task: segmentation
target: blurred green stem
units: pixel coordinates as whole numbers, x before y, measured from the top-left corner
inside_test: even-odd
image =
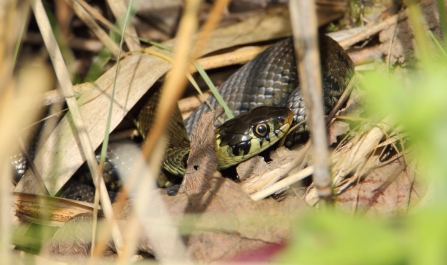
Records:
[[[430,52],[429,49],[428,40],[425,35],[425,31],[423,27],[424,23],[422,23],[424,18],[422,14],[417,0],[406,0],[405,2],[407,6],[409,21],[417,44],[417,48],[419,52],[420,56],[420,60],[424,68],[427,70],[430,62],[429,57]]]
[[[443,46],[446,47],[446,43],[445,39],[447,36],[447,20],[446,11],[445,0],[437,0],[437,4],[438,8],[439,18],[441,26],[442,32],[442,38]]]

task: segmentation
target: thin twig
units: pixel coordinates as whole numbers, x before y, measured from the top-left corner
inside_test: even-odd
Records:
[[[277,182],[271,186],[258,192],[251,195],[251,198],[255,201],[257,201],[267,197],[274,193],[295,183],[296,182],[301,180],[311,175],[314,171],[313,166],[309,166],[292,175]]]
[[[401,12],[388,18],[376,24],[368,25],[364,30],[357,34],[345,40],[339,42],[339,43],[345,50],[349,47],[374,35],[386,28],[397,23],[398,22],[407,18],[407,16],[405,12]]]
[[[49,195],[49,192],[45,185],[45,184],[42,178],[37,169],[36,165],[35,165],[33,160],[29,155],[29,154],[26,149],[24,144],[23,141],[20,136],[17,136],[18,143],[22,153],[25,157],[30,168],[32,170],[41,191],[44,195]]]
[[[315,2],[310,0],[306,1],[295,0],[290,2],[290,7],[295,49],[299,73],[301,88],[303,93],[310,130],[314,156],[313,155],[314,169],[313,180],[320,199],[332,200],[331,175],[329,169],[330,164],[329,153],[327,146],[327,139],[322,98],[322,85],[320,61],[318,49],[317,24]]]
[[[349,51],[348,54],[351,59],[356,67],[357,72],[358,70],[359,66],[363,65],[379,60],[383,55],[382,51],[380,49],[380,45],[376,45],[374,46],[368,47],[358,50]],[[373,65],[375,65],[374,62]]]
[[[392,48],[396,33],[397,29],[398,23],[397,24],[398,17],[396,17],[396,22],[393,28],[393,32],[392,36],[390,40],[390,43],[388,52],[387,61],[386,60],[387,66],[387,70],[389,74],[390,68],[390,61],[392,52]]]
[[[355,73],[346,87],[345,90],[337,102],[337,103],[331,111],[327,116],[326,119],[326,126],[329,126],[335,116],[335,115],[341,108],[341,107],[346,101],[349,97],[351,93],[352,90],[357,82],[357,76]]]

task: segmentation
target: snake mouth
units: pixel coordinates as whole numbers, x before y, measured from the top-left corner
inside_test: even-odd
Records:
[[[258,154],[271,146],[283,137],[287,132],[291,126],[293,121],[293,114],[287,107],[264,107],[256,108],[249,112],[226,122],[216,129],[216,149],[218,156],[218,169],[224,169],[246,160]]]

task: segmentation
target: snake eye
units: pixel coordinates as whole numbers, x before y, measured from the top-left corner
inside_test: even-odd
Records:
[[[269,128],[267,124],[265,123],[260,123],[255,126],[255,130],[254,131],[257,136],[262,137],[266,136],[268,134],[269,130]]]

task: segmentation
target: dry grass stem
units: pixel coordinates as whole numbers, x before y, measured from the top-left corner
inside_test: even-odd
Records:
[[[174,58],[175,63],[162,88],[162,92],[159,106],[156,112],[156,119],[154,123],[153,128],[150,133],[146,138],[146,142],[143,148],[143,153],[146,158],[150,157],[158,138],[162,135],[172,115],[174,108],[186,85],[187,80],[185,74],[188,68],[191,48],[192,50],[192,38],[197,28],[197,15],[200,3],[198,0],[192,0],[186,5],[184,14],[181,19],[177,36],[177,44],[182,44],[175,47]]]
[[[108,20],[99,12],[94,8],[88,4],[88,3],[83,0],[77,0],[78,3],[92,16],[97,20],[100,22],[109,29],[117,33],[118,33],[122,32],[112,23]]]
[[[208,17],[199,34],[198,39],[192,53],[192,58],[196,58],[200,56],[203,48],[206,44],[208,39],[211,35],[212,31],[216,28],[220,21],[224,12],[228,5],[230,1],[228,0],[218,0],[215,1]]]
[[[239,64],[243,64],[251,60],[266,49],[269,47],[267,46],[248,46],[250,47],[245,47],[234,50],[227,53],[211,56],[206,57],[198,60],[197,61],[201,67],[205,70],[213,69],[221,67]]]
[[[102,43],[104,45],[110,50],[115,57],[117,57],[119,52],[119,47],[109,36],[96,22],[93,18],[83,7],[78,1],[70,0],[67,2],[70,2],[69,3],[78,17],[83,21]]]
[[[131,6],[127,7],[125,1],[117,0],[119,1],[113,0],[108,0],[107,2],[118,23],[120,28],[124,28],[125,27],[124,23],[127,11],[127,8],[135,8]],[[139,41],[136,37],[138,35],[136,30],[130,22],[125,29],[124,39],[130,51],[136,51],[141,49]],[[122,30],[119,31],[122,32]]]
[[[203,98],[201,95],[192,96],[180,99],[178,102],[180,112],[183,114],[188,112],[190,113],[204,102],[211,94],[210,92],[204,92],[203,94]]]

